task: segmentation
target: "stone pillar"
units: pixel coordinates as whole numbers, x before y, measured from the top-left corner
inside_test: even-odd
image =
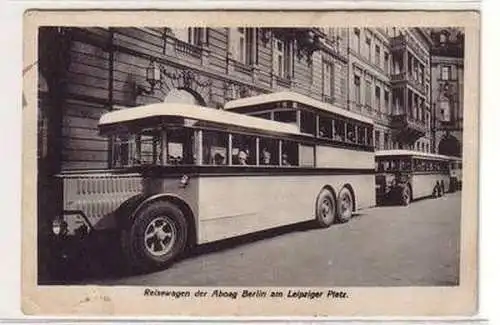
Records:
[[[203,46],[202,49],[202,53],[201,62],[204,67],[209,66],[210,62],[210,50],[205,46]]]

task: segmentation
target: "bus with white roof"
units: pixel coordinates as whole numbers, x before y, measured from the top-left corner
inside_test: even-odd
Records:
[[[376,187],[377,201],[381,203],[386,202],[395,202],[405,206],[410,204],[413,200],[426,197],[440,197],[453,190],[452,175],[453,174],[452,163],[457,158],[443,155],[400,149],[396,150],[386,150],[376,151],[375,155],[377,172],[376,177]]]
[[[166,267],[179,257],[189,247],[286,225],[310,221],[321,227],[328,227],[336,221],[347,222],[355,211],[375,205],[374,177],[374,152],[372,142],[373,123],[367,119],[312,102],[288,98],[285,102],[279,99],[265,104],[276,116],[289,114],[288,107],[295,111],[297,119],[307,123],[291,123],[292,119],[285,121],[271,120],[188,104],[160,103],[114,111],[104,114],[99,121],[100,135],[109,137],[111,146],[110,168],[102,171],[81,170],[59,174],[63,193],[61,213],[53,219],[53,234],[62,242],[76,240],[83,242],[92,235],[112,231],[119,235],[122,252],[130,266],[137,269],[150,269]],[[307,114],[313,114],[311,122]]]

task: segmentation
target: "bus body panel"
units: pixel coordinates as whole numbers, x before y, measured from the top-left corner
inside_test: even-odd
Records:
[[[325,146],[316,146],[316,167],[335,168],[353,168],[354,165],[358,168],[374,169],[375,165],[374,156],[373,152],[340,148]]]
[[[311,220],[315,218],[315,208],[317,195],[325,185],[332,186],[337,196],[344,184],[350,184],[355,193],[356,208],[360,209],[375,206],[375,197],[373,189],[374,177],[373,173],[365,175],[316,175],[292,176],[288,175],[276,176],[248,176],[204,177],[200,178],[199,207],[199,221],[198,243],[205,243],[290,224]]]
[[[412,183],[413,199],[415,199],[430,196],[433,194],[433,191],[437,183],[441,184],[443,181],[445,191],[448,192],[449,190],[450,178],[448,175],[440,173],[428,173],[424,174],[414,174],[412,177]]]

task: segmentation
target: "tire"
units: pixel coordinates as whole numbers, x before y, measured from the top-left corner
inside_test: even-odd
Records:
[[[439,183],[435,186],[437,186],[437,195],[438,197],[442,197],[443,195],[442,188],[440,184]]]
[[[353,210],[353,198],[351,193],[348,189],[344,187],[340,192],[338,196],[338,207],[337,218],[339,222],[343,223],[347,222],[352,218]]]
[[[323,189],[319,194],[316,201],[316,219],[315,219],[317,226],[323,228],[327,228],[333,224],[335,220],[336,210],[336,202],[332,194],[329,190]]]
[[[440,189],[438,185],[435,185],[433,189],[432,196],[434,198],[438,198],[440,195]]]
[[[188,231],[188,224],[181,210],[175,205],[169,202],[162,201],[152,203],[143,208],[138,214],[130,227],[122,232],[122,247],[129,267],[135,271],[146,271],[160,268],[164,268],[172,263],[185,249],[187,245]]]
[[[400,195],[400,204],[404,206],[407,206],[411,203],[412,195],[410,187],[407,185],[405,185],[402,189]]]

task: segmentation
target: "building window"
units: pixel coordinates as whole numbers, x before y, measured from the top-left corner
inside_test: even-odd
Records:
[[[257,47],[256,28],[235,28],[230,30],[231,46],[231,51],[233,58],[237,61],[246,65],[251,65],[257,63]]]
[[[390,111],[389,106],[389,93],[388,91],[384,91],[384,112],[387,113]]]
[[[357,53],[359,54],[360,52],[360,29],[356,28],[354,30],[354,47]]]
[[[389,146],[389,135],[388,133],[384,133],[384,148],[385,150],[390,149]]]
[[[274,39],[273,60],[273,67],[275,74],[282,78],[291,79],[292,63],[292,59],[291,42],[280,39]]]
[[[367,52],[366,53],[368,61],[372,62],[371,42],[371,38],[367,37],[366,38],[365,42],[366,44],[366,48]]]
[[[380,47],[381,46],[377,45],[375,47],[375,64],[378,66],[380,66],[380,58],[381,54]]]
[[[360,78],[359,76],[355,76],[354,78],[355,90],[355,99],[357,105],[361,104],[361,93]]]
[[[445,100],[440,101],[440,109],[441,121],[448,122],[452,121],[451,120],[451,118],[450,105],[449,100],[445,99]]]
[[[365,80],[365,105],[370,108],[372,107],[372,85],[370,81],[369,80]]]
[[[381,110],[381,96],[380,87],[376,85],[375,90],[376,105],[376,109],[379,111]]]
[[[323,95],[327,98],[332,98],[333,96],[333,89],[334,89],[333,85],[334,77],[334,65],[328,62],[323,62]]]
[[[389,73],[389,54],[386,52],[384,52],[384,71],[387,73]]]
[[[442,66],[441,69],[441,79],[444,80],[449,80],[450,74],[450,67],[448,66]]]
[[[193,28],[189,27],[191,28],[184,28],[172,29],[170,30],[174,35],[177,39],[182,41],[193,45],[200,46],[204,43],[205,39],[205,28]]]

